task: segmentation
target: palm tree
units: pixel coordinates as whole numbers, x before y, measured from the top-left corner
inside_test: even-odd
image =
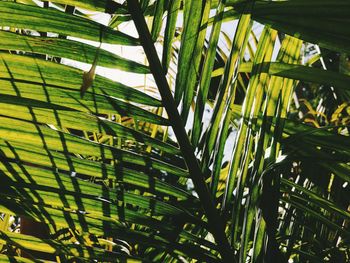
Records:
[[[2,0],[0,4],[0,135],[1,173],[0,196],[0,261],[29,262],[43,260],[85,262],[350,262],[349,195],[350,166],[349,109],[350,2],[345,0],[288,0],[284,1],[250,0],[169,1],[57,0],[52,1]],[[152,80],[142,87],[123,84],[96,74],[96,66],[129,72],[129,76],[145,76]],[[145,52],[145,63],[140,63],[108,51],[107,44]],[[87,72],[68,65],[67,59],[76,63],[87,63],[91,65]],[[109,25],[96,22],[91,14],[109,15]],[[121,30],[125,24],[135,26],[138,37],[131,36],[131,31]],[[228,28],[235,33],[229,34],[224,28]]]

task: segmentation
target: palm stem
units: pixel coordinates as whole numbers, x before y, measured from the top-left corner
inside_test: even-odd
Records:
[[[178,112],[175,101],[172,95],[167,81],[163,73],[163,69],[160,62],[155,48],[153,44],[152,38],[137,0],[128,0],[128,8],[131,14],[139,35],[141,43],[147,56],[150,68],[160,93],[165,108],[167,112],[182,153],[194,184],[195,189],[198,194],[207,217],[214,237],[216,241],[218,248],[224,262],[232,261],[233,253],[226,236],[223,222],[216,209],[208,188],[204,180],[204,177],[194,153],[194,150],[189,140],[181,118]]]

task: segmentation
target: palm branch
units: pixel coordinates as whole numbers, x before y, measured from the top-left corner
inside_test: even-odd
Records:
[[[59,261],[104,262],[146,261],[153,262],[294,262],[345,262],[350,259],[349,252],[349,108],[348,93],[350,77],[348,61],[350,33],[349,24],[350,2],[343,0],[275,1],[217,0],[205,1],[69,0],[41,1],[22,0],[18,1],[0,1],[0,122],[1,186],[0,259],[5,262]],[[144,76],[148,81],[141,87],[101,76],[102,68],[137,78]],[[146,56],[138,61],[114,52],[114,48],[143,51]],[[108,26],[96,21],[94,14],[109,18]],[[224,29],[233,27],[235,32],[228,34]],[[87,72],[78,68],[88,64]],[[311,55],[310,45],[318,51]]]

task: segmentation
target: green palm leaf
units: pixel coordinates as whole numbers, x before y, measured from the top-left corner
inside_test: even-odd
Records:
[[[234,0],[186,1],[145,0],[109,1],[78,0],[32,1],[0,1],[0,262],[37,262],[43,260],[62,262],[281,262],[349,262],[350,215],[349,210],[349,131],[350,119],[348,62],[350,33],[348,27],[350,8],[348,1],[334,0],[238,1]],[[83,99],[80,91],[86,72],[81,70],[83,63],[93,64],[87,89]],[[107,70],[114,73],[119,82],[100,76]],[[121,78],[120,71],[126,71],[130,79]],[[136,62],[132,53],[141,55]],[[133,84],[132,78],[144,85]]]

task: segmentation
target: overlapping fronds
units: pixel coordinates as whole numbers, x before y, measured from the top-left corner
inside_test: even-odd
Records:
[[[175,262],[345,262],[350,259],[349,188],[350,172],[349,109],[350,67],[348,61],[350,37],[349,25],[350,3],[344,0],[322,0],[250,1],[222,0],[200,1],[94,0],[12,1],[2,0],[0,4],[0,249],[2,262],[30,262],[39,260],[91,262],[123,262],[128,261]],[[119,75],[124,71],[130,78],[145,79],[150,83],[141,88]],[[99,75],[104,69],[115,73],[114,80]],[[127,56],[134,52],[144,54],[137,62]],[[87,73],[78,68],[87,64],[92,69]],[[104,25],[96,17],[108,18]],[[307,51],[311,45],[318,54]],[[114,50],[131,50],[128,54]]]

